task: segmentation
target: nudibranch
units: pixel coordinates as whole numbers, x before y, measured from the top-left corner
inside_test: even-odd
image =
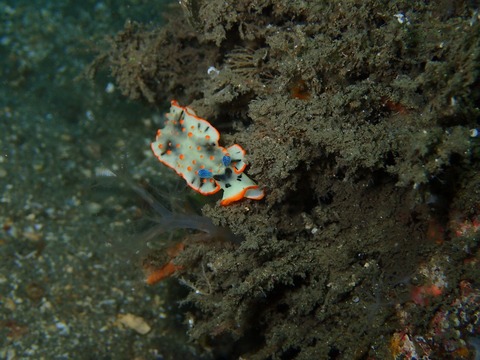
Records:
[[[264,197],[264,193],[255,182],[244,173],[247,164],[245,160],[245,150],[239,145],[235,144],[227,148],[219,145],[220,134],[208,121],[197,116],[191,108],[180,106],[177,101],[172,100],[170,112],[166,114],[165,126],[157,131],[156,138],[151,144],[151,149],[160,162],[176,171],[187,183],[194,190],[204,195],[216,194],[220,189],[224,190],[221,205],[227,205],[244,198],[259,200]]]

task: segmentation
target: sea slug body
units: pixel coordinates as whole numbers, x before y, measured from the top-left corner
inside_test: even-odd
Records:
[[[192,108],[180,106],[177,101],[172,100],[170,112],[166,114],[165,126],[157,131],[156,138],[151,144],[151,149],[160,162],[173,169],[183,178],[192,189],[204,195],[216,194],[220,189],[224,190],[221,205],[227,205],[244,198],[259,200],[264,197],[264,191],[244,173],[247,164],[245,160],[245,150],[239,145],[235,144],[227,148],[219,145],[220,134],[207,120],[197,117]]]

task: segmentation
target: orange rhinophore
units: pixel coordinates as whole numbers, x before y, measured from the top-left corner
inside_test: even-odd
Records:
[[[212,195],[221,189],[224,191],[221,205],[227,205],[244,198],[259,200],[264,197],[264,191],[244,173],[247,164],[245,160],[245,150],[239,145],[235,144],[227,148],[219,145],[220,134],[207,120],[197,117],[192,108],[180,106],[176,101],[172,99],[170,113],[166,114],[165,128],[157,131],[156,139],[151,145],[151,149],[160,162],[176,171],[187,183],[194,190],[204,195]]]

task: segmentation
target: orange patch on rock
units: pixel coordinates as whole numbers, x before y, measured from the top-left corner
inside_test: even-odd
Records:
[[[412,288],[411,293],[411,297],[413,302],[418,305],[423,306],[428,306],[431,298],[439,296],[443,293],[443,289],[435,285],[428,286],[416,286]]]
[[[184,244],[180,242],[171,247],[166,250],[166,252],[169,258],[168,262],[159,268],[153,269],[145,269],[147,273],[146,282],[149,285],[153,285],[169,277],[178,271],[183,269],[183,265],[178,265],[174,263],[174,260],[177,255],[184,250]]]

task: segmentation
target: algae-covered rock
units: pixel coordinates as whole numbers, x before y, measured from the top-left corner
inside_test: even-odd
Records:
[[[478,139],[470,131],[478,125],[480,36],[478,14],[471,2],[374,1],[191,1],[182,1],[185,19],[170,22],[164,30],[133,30],[129,27],[115,39],[108,58],[124,91],[134,97],[141,95],[151,102],[178,97],[219,128],[225,143],[238,143],[248,151],[249,173],[265,190],[266,196],[262,202],[247,201],[228,207],[206,205],[202,213],[245,239],[233,251],[200,243],[187,249],[178,257],[186,265],[191,258],[190,281],[209,285],[208,295],[192,292],[187,298],[197,310],[190,336],[199,340],[209,338],[218,356],[292,359],[389,357],[389,336],[403,325],[395,310],[411,309],[409,286],[419,281],[417,270],[422,259],[455,251],[455,264],[445,271],[451,282],[443,295],[456,288],[465,259],[471,253],[478,263],[478,242],[469,241],[468,253],[457,249],[453,234],[442,232],[440,242],[437,230],[462,217],[478,218],[480,199],[472,184],[478,184]],[[422,324],[425,309],[415,309],[408,320],[412,329]],[[468,210],[460,204],[473,193]],[[143,62],[132,67],[132,54]],[[443,354],[444,349],[432,345],[434,353]],[[200,261],[196,247],[204,247]],[[448,302],[448,295],[437,302]]]

